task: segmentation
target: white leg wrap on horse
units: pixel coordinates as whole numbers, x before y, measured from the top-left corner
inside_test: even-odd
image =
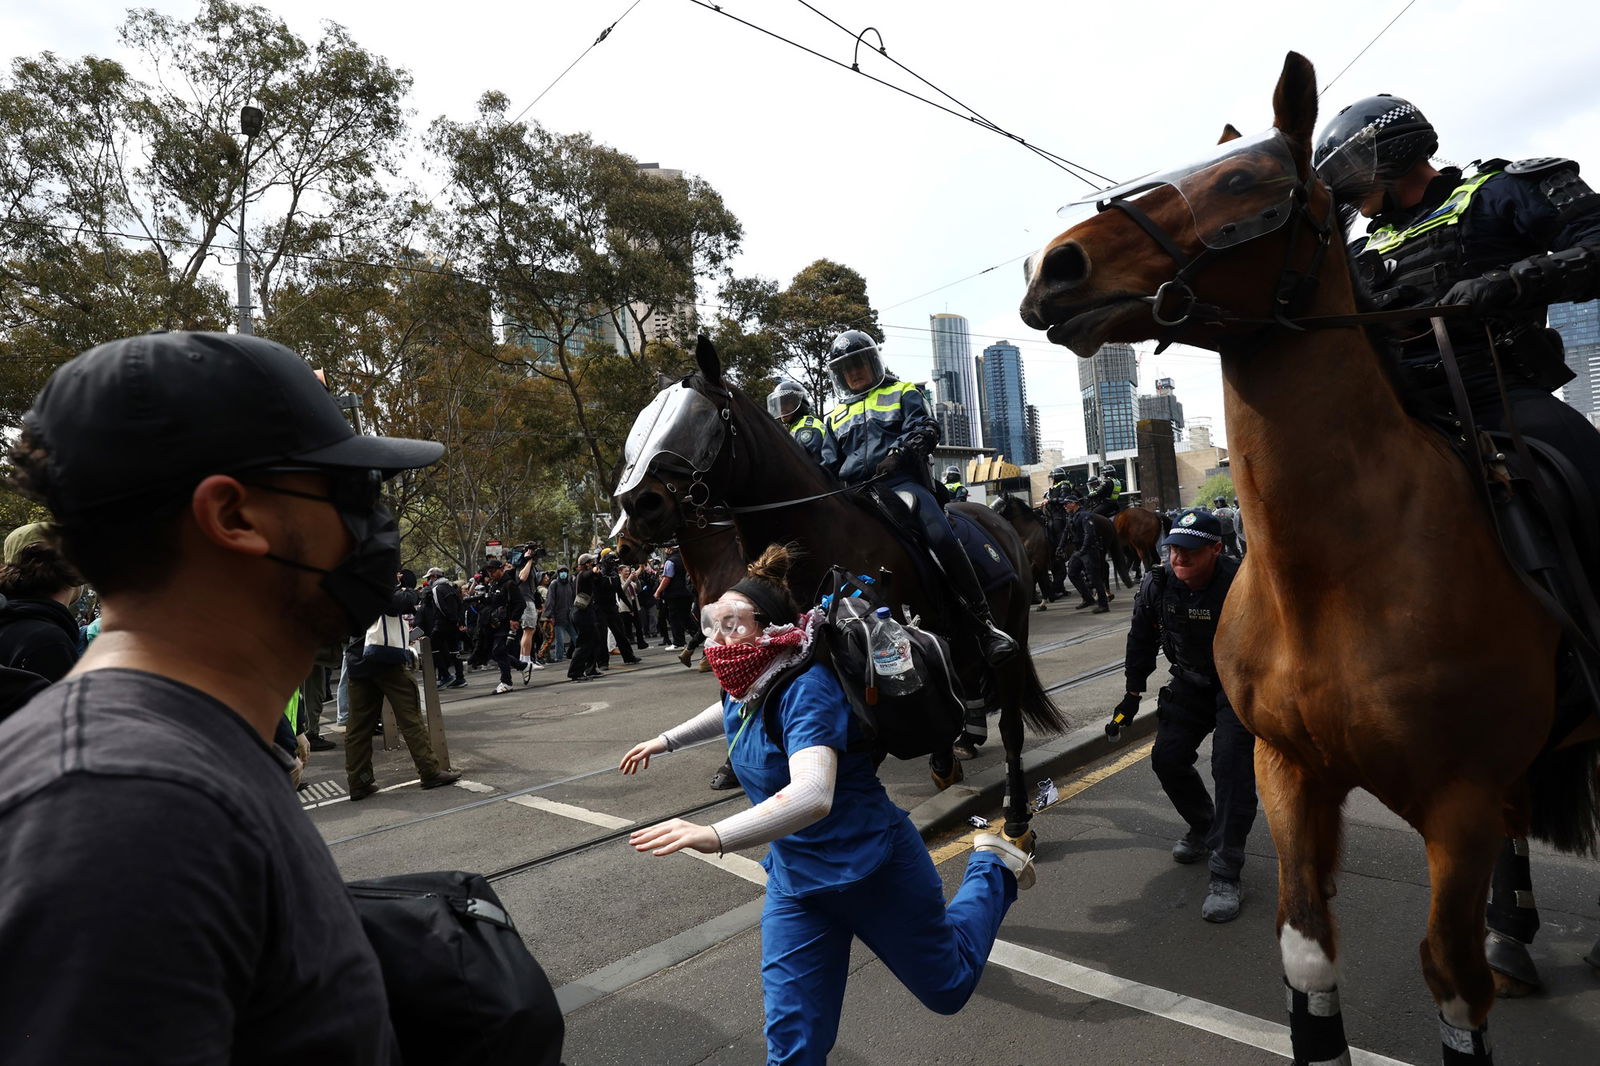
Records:
[[[1318,943],[1285,923],[1280,935],[1280,948],[1286,981],[1291,988],[1310,993],[1333,990],[1338,984],[1337,967]]]
[[[1444,1066],[1454,1066],[1471,1063],[1475,1066],[1492,1062],[1492,1051],[1487,1034],[1487,1027],[1476,1029],[1455,1026],[1441,1014],[1440,1029]],[[1451,1004],[1458,1004],[1459,1000],[1452,1000]]]

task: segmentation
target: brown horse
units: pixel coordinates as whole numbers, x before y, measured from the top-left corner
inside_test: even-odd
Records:
[[[1545,754],[1555,720],[1559,630],[1510,568],[1480,504],[1473,476],[1440,435],[1409,417],[1384,360],[1361,328],[1346,324],[1306,331],[1285,319],[1354,313],[1356,294],[1331,196],[1309,166],[1318,95],[1311,63],[1291,52],[1276,88],[1274,130],[1218,150],[1210,162],[1102,194],[1108,209],[1053,239],[1031,263],[1022,318],[1085,358],[1106,342],[1175,337],[1220,352],[1235,486],[1251,521],[1250,548],[1225,605],[1214,649],[1220,677],[1240,717],[1257,737],[1256,777],[1279,857],[1278,926],[1296,1062],[1349,1061],[1338,1005],[1333,892],[1346,794],[1364,787],[1424,837],[1432,891],[1420,965],[1440,1014],[1446,1062],[1489,1061],[1485,1029],[1496,988],[1485,955],[1485,901],[1503,832],[1532,832],[1566,850],[1593,850],[1596,828],[1594,719],[1567,738],[1568,749]],[[1385,456],[1385,478],[1351,477],[1375,455]],[[1447,547],[1453,572],[1469,580],[1439,581],[1436,560]],[[1380,539],[1387,548],[1351,566],[1353,555]]]
[[[745,555],[775,542],[798,542],[802,550],[788,581],[801,602],[812,601],[830,566],[837,564],[880,580],[887,600],[902,618],[917,614],[928,628],[947,634],[957,632],[948,602],[937,587],[923,587],[921,566],[877,515],[826,471],[777,422],[726,379],[712,344],[701,336],[696,353],[699,371],[664,389],[634,424],[626,450],[628,464],[616,494],[635,536],[658,542],[681,531],[688,538],[706,509],[724,506],[734,515],[738,541]],[[1020,758],[1024,720],[1039,732],[1060,733],[1067,724],[1040,684],[1030,657],[1024,652],[995,670],[993,702],[998,704],[1008,771],[1007,835],[1031,847],[1030,814]],[[957,503],[951,508],[974,518],[994,546],[1005,553],[1019,576],[989,595],[992,616],[1025,650],[1028,628],[1031,569],[1015,531],[987,507]],[[981,658],[974,640],[951,637],[953,656],[968,694],[976,696]],[[935,778],[941,785],[954,782],[960,767],[947,752],[932,759]]]
[[[1161,533],[1161,519],[1153,512],[1141,507],[1130,507],[1118,512],[1113,521],[1117,540],[1130,564],[1130,568],[1136,575],[1141,567],[1146,571],[1153,571],[1160,567],[1160,557],[1157,548]]]
[[[1029,554],[1037,579],[1040,573],[1040,559],[1047,568],[1055,557],[1060,535],[1058,523],[1065,521],[1065,515],[1059,512],[1053,517],[1048,510],[1042,515],[1038,509],[1029,507],[1014,497],[1003,496],[993,504],[994,510],[1009,522],[1017,532]],[[1135,582],[1129,571],[1127,561],[1115,532],[1114,520],[1090,511],[1089,516],[1106,550],[1106,560],[1125,588],[1132,588]],[[1108,594],[1112,586],[1106,574]],[[1039,578],[1041,588],[1045,588],[1043,578]]]

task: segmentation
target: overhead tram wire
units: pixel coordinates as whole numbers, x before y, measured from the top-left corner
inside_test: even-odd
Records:
[[[607,39],[610,34],[622,20],[636,8],[642,0],[633,0],[629,7],[599,34],[595,40],[581,53],[543,90],[528,104],[511,119],[512,124],[516,122],[543,99],[562,79],[598,45]]]
[[[1318,94],[1319,98],[1351,68],[1417,1],[1409,0],[1405,5],[1336,75],[1321,87]]]
[[[869,27],[879,38],[877,53],[894,66],[969,113],[973,121],[1006,137],[1017,141],[1030,150],[1064,169],[1074,168],[1099,179],[1107,185],[1116,185],[1116,181],[1089,168],[1031,143],[1007,131],[972,107],[889,55],[880,32],[874,27]],[[801,5],[860,43],[867,30],[856,33],[819,9],[807,0],[797,0]],[[859,66],[853,62],[852,69],[859,73]]]
[[[878,84],[957,118],[993,132],[1026,148],[1060,169],[1077,178],[1092,188],[1102,188],[1102,182],[1115,184],[1113,180],[1057,154],[1040,148],[1019,135],[1007,131],[973,112],[964,113],[899,85],[861,70],[857,66],[843,62],[755,23],[735,15],[709,0],[689,0],[689,2],[720,15],[833,65],[860,75]]]

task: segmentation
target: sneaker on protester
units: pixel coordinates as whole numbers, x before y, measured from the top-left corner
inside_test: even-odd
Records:
[[[512,686],[501,681],[494,690],[494,694],[502,694],[512,691]]]
[[[986,851],[997,855],[1016,878],[1018,890],[1024,890],[1032,886],[1036,879],[1033,856],[999,834],[991,833],[981,833],[974,837],[974,847],[976,851]]]

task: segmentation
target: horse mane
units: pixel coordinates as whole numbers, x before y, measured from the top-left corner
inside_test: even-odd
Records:
[[[764,452],[767,447],[775,447],[781,452],[786,448],[791,458],[818,473],[831,489],[842,487],[842,483],[833,472],[815,462],[809,451],[794,438],[792,434],[766,411],[764,407],[756,403],[732,382],[725,381],[721,384],[730,397],[730,405],[748,417],[743,420],[758,440],[758,445]],[[702,387],[706,384],[703,374],[698,371],[691,375]]]

